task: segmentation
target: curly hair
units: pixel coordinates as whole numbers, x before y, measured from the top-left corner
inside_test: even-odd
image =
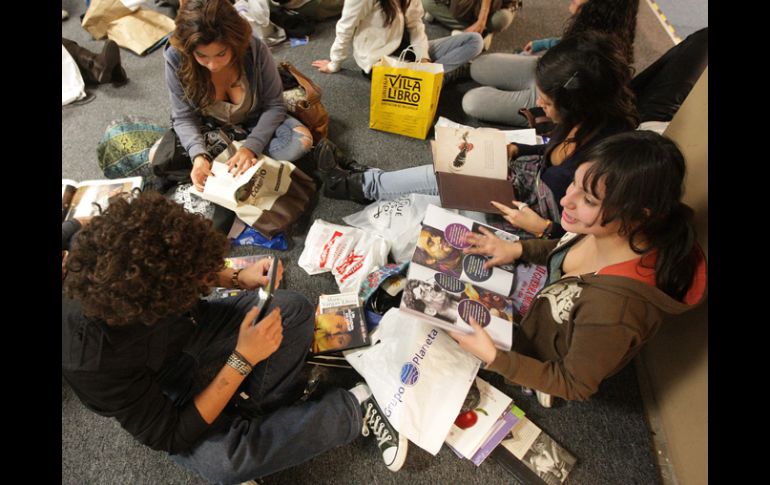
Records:
[[[577,13],[567,20],[563,35],[563,39],[579,33],[592,30],[601,32],[615,36],[622,47],[623,54],[628,64],[632,65],[634,61],[634,44],[639,0],[589,0],[578,9]]]
[[[546,151],[551,150],[559,143],[565,140],[572,129],[577,126],[574,141],[579,148],[604,129],[609,128],[619,131],[635,129],[639,121],[634,101],[634,95],[630,88],[631,69],[622,56],[618,43],[612,36],[594,31],[587,31],[565,39],[547,51],[537,64],[535,76],[538,89],[552,99],[560,119],[552,135]]]
[[[232,52],[232,61],[238,73],[243,73],[246,54],[250,42],[252,30],[249,23],[240,16],[229,0],[187,0],[181,5],[175,20],[176,28],[169,42],[180,54],[179,80],[187,98],[201,110],[212,103],[215,97],[215,90],[209,70],[197,62],[194,57],[194,51],[199,46],[219,42],[230,48]]]
[[[109,325],[116,326],[138,323],[151,325],[165,318],[182,314],[194,306],[200,295],[207,293],[216,273],[224,268],[224,260],[228,247],[226,236],[212,229],[211,222],[198,215],[186,212],[182,206],[168,200],[155,191],[141,194],[131,201],[120,198],[111,203],[103,215],[94,218],[80,233],[67,261],[68,276],[65,282],[66,295],[81,302],[83,312],[87,317],[103,319]]]

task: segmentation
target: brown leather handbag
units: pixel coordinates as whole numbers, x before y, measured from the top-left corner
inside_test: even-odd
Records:
[[[278,66],[284,89],[284,97],[289,113],[303,123],[311,132],[315,143],[326,137],[328,133],[329,115],[321,100],[322,91],[320,87],[289,62],[283,60]]]

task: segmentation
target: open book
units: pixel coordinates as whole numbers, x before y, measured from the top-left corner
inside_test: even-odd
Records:
[[[104,180],[91,180],[80,182],[62,178],[62,221],[75,218],[99,215],[109,204],[111,198],[123,192],[129,193],[135,188],[142,188],[142,177],[131,177],[127,178]]]
[[[507,179],[508,169],[506,136],[500,131],[492,128],[476,128],[435,126],[434,165],[442,207],[494,213],[500,212],[490,204],[490,200],[509,202],[515,198],[511,183]]]
[[[482,268],[486,260],[484,256],[463,254],[463,249],[469,246],[465,237],[471,232],[479,232],[478,228],[483,225],[503,238],[515,240],[517,237],[429,204],[407,276],[407,281],[401,301],[400,309],[433,325],[448,330],[469,333],[473,332],[470,322],[471,317],[487,331],[497,347],[504,350],[511,350],[514,321],[514,303],[508,296],[514,287],[515,275],[511,267]]]

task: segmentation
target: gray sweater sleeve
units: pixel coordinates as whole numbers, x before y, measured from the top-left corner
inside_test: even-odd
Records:
[[[177,73],[179,65],[179,55],[173,47],[169,47],[164,53],[165,61],[165,77],[170,97],[171,113],[171,125],[184,148],[192,161],[197,156],[206,152],[202,131],[202,121],[191,102],[186,98]]]
[[[254,68],[254,82],[251,87],[256,90],[256,101],[254,109],[261,110],[258,120],[243,143],[245,147],[258,155],[264,152],[266,147],[280,124],[285,120],[287,111],[283,98],[283,86],[273,57],[266,45],[260,39],[252,43],[252,48],[256,49],[256,56]]]

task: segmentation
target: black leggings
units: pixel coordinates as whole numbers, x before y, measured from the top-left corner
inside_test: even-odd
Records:
[[[632,79],[631,87],[636,96],[637,109],[642,122],[649,121],[670,121],[702,74],[708,63],[708,28],[707,27],[690,35],[680,43],[669,50],[655,62]]]

